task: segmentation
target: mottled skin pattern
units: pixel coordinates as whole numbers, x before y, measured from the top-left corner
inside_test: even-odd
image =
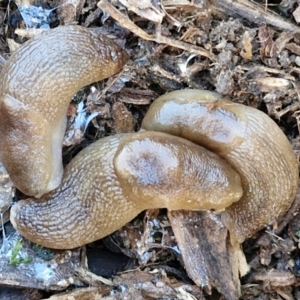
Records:
[[[241,199],[226,209],[222,214],[223,221],[230,230],[232,242],[241,242],[269,224],[278,221],[289,209],[295,197],[298,185],[298,164],[290,144],[286,137],[277,125],[265,114],[258,110],[220,98],[219,94],[194,90],[183,90],[169,93],[157,99],[150,108],[142,123],[142,129],[164,132],[188,139],[211,150],[225,159],[241,176],[244,193]]]
[[[34,199],[30,199],[20,202],[11,208],[11,217],[12,223],[19,232],[30,240],[42,245],[52,248],[67,249],[82,245],[99,238],[103,236],[102,232],[106,233],[119,228],[138,214],[139,210],[134,203],[130,203],[124,195],[119,183],[116,177],[112,161],[120,140],[118,136],[113,136],[115,137],[103,139],[80,152],[65,169],[64,177],[60,187],[44,196],[38,202]]]
[[[111,76],[120,70],[128,59],[127,54],[110,39],[91,30],[80,26],[63,26],[42,33],[33,38],[20,47],[17,51],[13,53],[1,72],[0,91],[0,158],[14,183],[25,194],[38,197],[47,192],[57,187],[61,181],[62,173],[61,151],[66,119],[66,111],[72,97],[79,89],[87,85]]]
[[[223,159],[203,148],[186,140],[163,133],[145,131],[138,133],[117,135],[101,139],[79,153],[66,168],[61,186],[52,192],[42,197],[40,201],[29,199],[21,201],[11,209],[11,221],[15,228],[24,236],[31,241],[50,248],[66,249],[80,246],[101,238],[120,228],[144,210],[165,207],[169,209],[222,209],[239,200],[243,193],[239,176]]]

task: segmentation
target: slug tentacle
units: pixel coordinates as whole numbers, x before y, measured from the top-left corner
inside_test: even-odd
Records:
[[[128,59],[128,55],[110,39],[91,30],[80,26],[63,26],[41,33],[30,40],[13,53],[2,69],[0,85],[0,115],[12,113],[13,118],[14,112],[5,108],[5,97],[9,96],[24,104],[27,108],[37,116],[49,123],[51,130],[49,137],[52,141],[49,145],[42,144],[40,148],[41,155],[38,162],[33,149],[36,145],[35,140],[44,140],[43,132],[39,132],[34,128],[24,128],[24,130],[33,131],[33,135],[28,135],[24,138],[18,139],[19,133],[15,134],[16,138],[12,144],[10,140],[4,140],[7,134],[14,135],[13,127],[8,127],[6,122],[1,116],[0,121],[0,158],[5,168],[11,167],[22,171],[15,174],[13,180],[18,189],[30,196],[41,196],[59,185],[63,171],[61,157],[61,151],[65,125],[66,112],[72,96],[82,87],[113,75],[121,69]],[[24,174],[28,174],[30,178],[36,177],[34,185],[26,186]],[[5,151],[18,152],[18,156],[12,161],[6,156]],[[36,119],[31,121],[31,114],[28,114],[28,124],[37,124]],[[50,166],[44,161],[44,157],[50,160]],[[28,147],[21,147],[25,139]],[[31,160],[25,165],[24,160]]]

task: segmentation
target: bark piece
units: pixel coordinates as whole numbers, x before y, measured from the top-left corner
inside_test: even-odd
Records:
[[[209,294],[214,287],[224,295],[225,299],[237,299],[240,295],[240,283],[238,273],[238,264],[236,260],[236,253],[229,244],[228,231],[223,225],[220,218],[220,214],[208,212],[176,211],[169,211],[168,215],[185,265],[186,271],[196,284],[202,287]]]

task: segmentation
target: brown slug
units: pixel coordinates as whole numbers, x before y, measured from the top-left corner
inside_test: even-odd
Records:
[[[239,200],[243,193],[241,185],[240,176],[222,159],[213,153],[193,143],[181,138],[162,133],[144,131],[139,133],[127,134],[120,134],[104,138],[87,147],[76,156],[66,168],[61,186],[43,197],[38,202],[34,199],[21,200],[11,208],[11,221],[14,227],[26,238],[41,245],[51,248],[67,249],[77,247],[106,236],[124,225],[145,209],[166,207],[170,209],[222,209]]]
[[[170,210],[197,210],[214,209],[222,211],[222,218],[229,230],[233,242],[241,242],[272,222],[279,220],[288,210],[294,199],[298,183],[298,164],[289,142],[278,126],[266,115],[258,110],[220,98],[218,94],[206,91],[194,90],[183,90],[172,92],[160,97],[152,104],[143,121],[142,127],[148,131],[129,134],[121,134],[101,139],[85,149],[76,156],[65,169],[62,184],[57,189],[46,195],[38,202],[33,199],[22,200],[11,208],[11,223],[25,237],[34,242],[50,248],[73,248],[91,242],[111,233],[125,224],[145,209],[166,207]]]
[[[128,59],[128,55],[116,44],[112,40],[89,29],[79,26],[63,26],[42,33],[29,40],[13,53],[3,68],[1,73],[0,92],[0,159],[17,188],[27,195],[39,197],[58,186],[61,181],[63,172],[62,163],[62,141],[66,125],[66,112],[72,96],[82,87],[113,75],[121,69]]]
[[[188,90],[175,91],[160,97],[152,104],[143,121],[142,126],[145,130],[159,131],[182,137],[194,142],[212,151],[223,158],[238,172],[241,177],[244,194],[240,200],[229,207],[222,214],[222,220],[231,233],[231,240],[241,242],[269,224],[278,220],[287,212],[295,197],[298,186],[298,163],[288,140],[281,130],[272,119],[259,110],[220,98],[219,94],[206,91]]]

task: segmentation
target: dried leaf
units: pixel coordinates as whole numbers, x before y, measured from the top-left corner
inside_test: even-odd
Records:
[[[141,17],[159,24],[163,22],[162,21],[165,15],[164,13],[153,6],[150,0],[144,0],[140,1],[132,0],[119,0],[123,5],[127,7],[128,10],[132,11]]]

